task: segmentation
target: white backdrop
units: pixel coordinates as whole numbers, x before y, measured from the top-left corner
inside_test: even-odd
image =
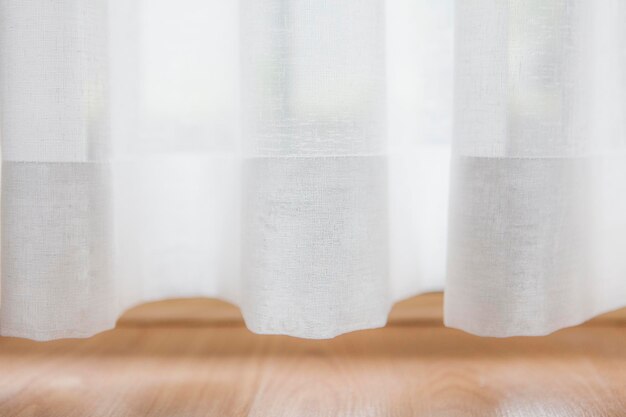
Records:
[[[319,339],[384,324],[393,302],[426,291],[445,289],[445,324],[485,336],[541,335],[626,304],[626,11],[622,0],[475,0],[232,0],[0,0],[0,135],[2,139],[0,334],[41,339],[88,336],[111,327],[122,312],[134,304],[171,297],[217,296],[240,306],[249,329]]]

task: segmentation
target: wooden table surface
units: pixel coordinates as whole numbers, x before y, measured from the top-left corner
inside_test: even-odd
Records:
[[[327,341],[304,340],[286,337],[253,335],[243,326],[238,309],[214,300],[175,300],[139,306],[125,314],[116,329],[89,339],[40,343],[14,338],[0,338],[0,416],[91,416],[165,416],[170,417],[225,416],[388,416],[485,417],[626,416],[626,310],[612,313],[575,328],[564,330],[546,337],[497,339],[476,337],[441,326],[441,295],[429,294],[396,305],[387,328],[352,333]]]

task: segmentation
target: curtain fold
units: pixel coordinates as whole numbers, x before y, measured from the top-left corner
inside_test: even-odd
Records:
[[[323,339],[354,330],[384,326],[392,303],[425,291],[445,290],[445,324],[485,336],[542,335],[626,304],[626,5],[618,0],[493,1],[413,0],[179,0],[0,0],[0,136],[2,141],[0,334],[41,340],[88,336],[112,327],[122,311],[138,303],[172,297],[216,297],[238,304],[251,331]]]
[[[539,335],[582,322],[592,316],[622,306],[626,289],[626,262],[622,259],[626,246],[626,134],[626,32],[622,23],[626,15],[626,4],[618,1],[596,2],[583,0],[544,2],[500,1],[456,2],[455,103],[455,125],[448,268],[446,287],[446,324],[479,334],[496,336]]]

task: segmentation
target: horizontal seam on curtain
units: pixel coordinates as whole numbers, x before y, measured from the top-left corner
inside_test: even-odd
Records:
[[[452,153],[452,158],[469,159],[479,159],[488,160],[499,159],[522,160],[564,160],[568,159],[573,160],[577,159],[581,160],[596,159],[613,159],[622,157],[626,157],[626,152],[615,152],[613,153],[588,155],[556,156],[543,155],[539,156],[503,156],[465,155]]]

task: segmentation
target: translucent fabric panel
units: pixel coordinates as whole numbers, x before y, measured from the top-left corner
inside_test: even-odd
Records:
[[[483,336],[542,335],[624,304],[626,265],[626,96],[626,6],[618,0],[493,1],[413,0],[66,0],[0,0],[0,133],[2,144],[0,334],[42,339],[87,336],[112,327],[122,311],[138,303],[172,297],[218,297],[238,305],[251,331],[318,338],[384,325],[392,303],[424,291],[445,289],[445,323]]]
[[[622,254],[626,245],[626,106],[626,33],[623,23],[626,16],[626,5],[619,1],[563,0],[550,2],[510,0],[495,3],[490,1],[460,2],[456,3],[456,124],[453,161],[448,274],[446,286],[446,324],[479,334],[495,336],[544,334],[622,305],[626,294],[626,262]]]
[[[84,336],[109,328],[126,308],[141,302],[172,297],[218,297],[240,305],[248,326],[256,332],[323,338],[353,330],[384,325],[392,302],[428,289],[443,288],[449,147],[451,134],[452,1],[368,1],[269,0],[232,2],[210,1],[97,0],[62,2],[0,0],[3,174],[1,334],[41,339]]]
[[[61,2],[2,0],[0,4],[0,133],[2,140],[2,172],[1,245],[0,329],[3,334],[14,334],[37,338],[50,338],[74,335],[85,336],[114,324],[117,316],[112,263],[113,244],[112,188],[109,133],[108,64],[106,56],[107,34],[106,3],[98,0],[72,0]]]

